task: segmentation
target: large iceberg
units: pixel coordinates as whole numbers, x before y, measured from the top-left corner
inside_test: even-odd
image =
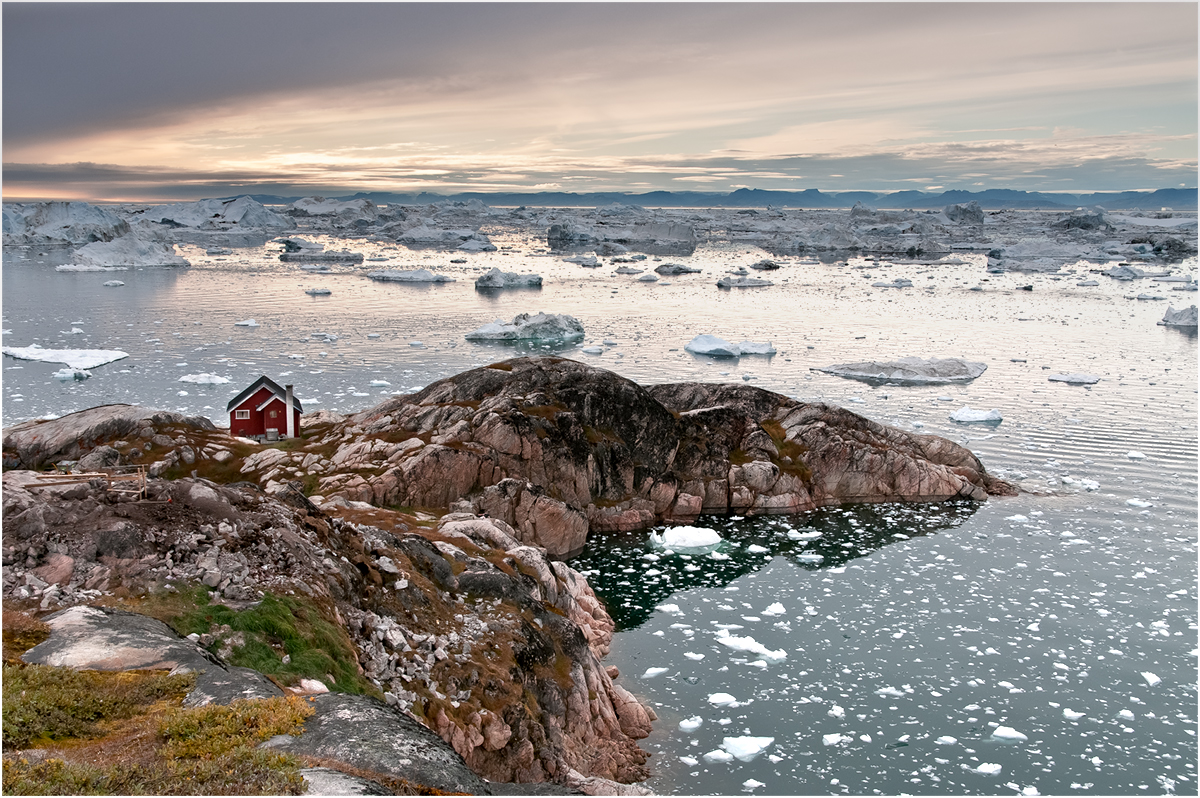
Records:
[[[1176,310],[1171,306],[1169,306],[1163,318],[1158,324],[1165,326],[1191,327],[1196,328],[1198,323],[1197,305],[1192,305],[1188,307]]]
[[[4,204],[3,209],[3,232],[5,244],[37,243],[64,244],[83,244],[99,241],[108,241],[130,234],[130,225],[112,211],[82,202],[48,202],[29,204]]]
[[[576,318],[563,314],[548,314],[541,312],[533,315],[526,313],[517,315],[511,323],[500,320],[484,325],[466,335],[466,340],[479,341],[507,341],[530,340],[567,342],[583,338],[585,333],[582,325]]]
[[[377,281],[394,282],[427,283],[437,283],[456,282],[455,278],[444,275],[433,273],[426,269],[422,268],[414,270],[387,270],[368,273],[368,277]]]
[[[52,363],[62,363],[73,369],[86,370],[128,357],[128,353],[117,350],[53,349],[44,349],[35,343],[27,347],[1,347],[0,351],[5,355],[19,359]]]
[[[131,216],[138,219],[174,227],[184,227],[207,231],[226,231],[232,229],[277,230],[293,228],[295,224],[292,220],[270,210],[249,196],[241,196],[230,199],[209,199],[192,202],[153,206],[142,211],[134,211]]]
[[[75,252],[73,258],[73,265],[102,267],[123,266],[190,266],[189,261],[175,254],[173,245],[159,242],[144,241],[131,236],[124,236],[110,241],[98,241],[86,245]]]
[[[468,251],[494,251],[495,249],[486,235],[471,229],[447,229],[433,228],[423,224],[403,232],[396,239],[397,243],[420,247],[450,247],[463,248],[464,243],[477,242],[478,248],[467,247]]]
[[[537,287],[542,286],[542,276],[535,274],[523,274],[504,272],[497,268],[493,268],[489,271],[475,280],[475,288],[493,289],[502,288]]]
[[[737,346],[717,336],[708,334],[700,334],[695,337],[685,346],[685,350],[694,354],[707,355],[715,357],[738,357],[741,353]]]
[[[910,356],[891,361],[873,361],[839,364],[814,368],[813,370],[861,381],[919,385],[924,385],[968,382],[982,375],[987,368],[985,363],[968,361],[960,358],[928,359]]]

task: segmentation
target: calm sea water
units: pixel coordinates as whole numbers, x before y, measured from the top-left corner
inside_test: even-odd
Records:
[[[766,255],[753,247],[727,245],[662,259],[701,267],[703,274],[663,278],[655,284],[562,262],[530,236],[494,236],[502,252],[465,256],[352,241],[367,257],[388,258],[318,276],[279,262],[269,249],[239,250],[225,259],[184,247],[193,268],[74,274],[54,272],[66,255],[39,249],[4,251],[3,344],[123,350],[130,357],[95,369],[87,381],[62,383],[50,376],[62,366],[3,358],[3,423],[60,414],[103,403],[130,402],[225,419],[225,403],[260,374],[294,384],[306,410],[354,411],[468,368],[526,352],[557,352],[646,383],[688,380],[743,381],[798,398],[841,404],[876,420],[961,441],[1026,492],[981,504],[855,506],[793,517],[700,519],[724,538],[719,555],[655,550],[646,534],[595,539],[573,565],[588,573],[621,625],[611,657],[626,688],[652,702],[660,719],[648,741],[655,791],[684,794],[1125,794],[1196,793],[1197,638],[1196,611],[1196,336],[1156,325],[1168,303],[1126,298],[1147,291],[1187,305],[1196,297],[1146,283],[1077,287],[1088,266],[1071,275],[987,275],[979,255],[954,265],[789,260],[768,289],[716,289],[717,276]],[[810,371],[817,365],[906,356],[963,356],[990,365],[984,376],[967,386],[876,387]],[[602,353],[472,344],[462,336],[483,323],[539,310],[576,315]],[[778,355],[729,361],[689,355],[682,347],[698,333],[775,343]],[[492,266],[544,275],[543,289],[484,294],[471,281]],[[424,286],[375,283],[364,276],[372,269],[421,267],[448,274],[459,282]],[[964,405],[1003,413],[999,426],[958,425],[947,416]],[[1047,382],[1054,372],[1090,372],[1103,380],[1090,388]],[[203,372],[229,378],[229,384],[199,386],[178,379]],[[912,289],[879,289],[872,282],[911,278]],[[728,693],[735,705],[716,706],[708,697]],[[310,287],[329,287],[329,297],[306,296]],[[1001,742],[1006,727],[1026,738]]]

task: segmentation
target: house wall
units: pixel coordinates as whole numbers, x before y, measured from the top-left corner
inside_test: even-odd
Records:
[[[230,434],[251,437],[266,435],[266,428],[277,428],[281,437],[285,436],[287,427],[284,401],[277,397],[260,411],[255,408],[274,396],[269,388],[263,387],[230,411]],[[249,419],[236,419],[236,411],[240,409],[249,411],[250,415]],[[296,431],[300,429],[300,412],[293,410]],[[277,413],[275,418],[270,417],[271,410]]]

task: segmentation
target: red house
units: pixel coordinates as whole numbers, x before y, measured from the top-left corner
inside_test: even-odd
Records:
[[[299,401],[294,397],[292,384],[282,387],[264,375],[232,399],[227,406],[230,420],[230,434],[267,441],[295,437],[299,430],[302,407]]]

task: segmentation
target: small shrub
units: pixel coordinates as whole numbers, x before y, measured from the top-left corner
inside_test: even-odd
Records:
[[[313,714],[314,709],[300,697],[288,696],[263,699],[234,701],[229,705],[212,705],[191,709],[176,709],[166,715],[159,725],[159,733],[165,741],[159,753],[173,759],[211,759],[233,753],[240,748],[252,748],[272,737],[281,734],[299,735],[304,720]]]
[[[50,634],[50,629],[46,624],[24,612],[13,609],[5,609],[3,613],[3,662],[11,664],[17,663],[25,652],[47,639]]]

